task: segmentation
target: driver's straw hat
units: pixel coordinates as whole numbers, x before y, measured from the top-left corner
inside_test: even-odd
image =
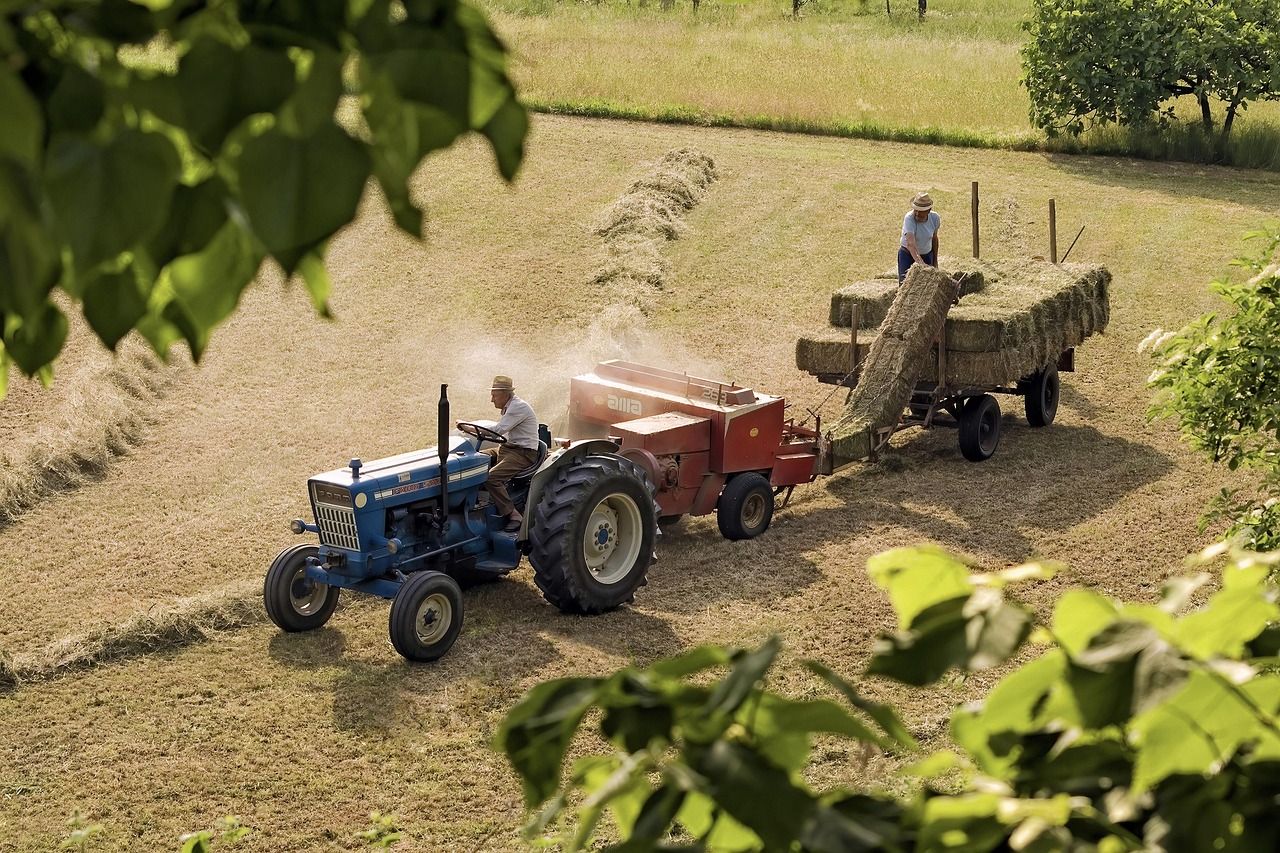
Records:
[[[510,377],[503,375],[498,375],[494,377],[490,390],[500,390],[509,392],[513,390],[513,383]]]

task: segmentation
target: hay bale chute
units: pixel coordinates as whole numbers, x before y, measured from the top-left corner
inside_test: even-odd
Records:
[[[942,328],[957,288],[950,276],[934,268],[916,265],[910,272],[901,286],[860,368],[860,377],[844,413],[834,426],[832,449],[837,465],[869,456],[873,448],[876,431],[894,426],[911,397],[916,380],[932,360],[933,343]]]

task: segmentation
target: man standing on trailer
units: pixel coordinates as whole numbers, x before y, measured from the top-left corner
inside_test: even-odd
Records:
[[[911,266],[916,263],[937,267],[938,247],[938,238],[937,233],[940,227],[940,216],[932,211],[933,201],[927,193],[921,192],[915,195],[912,201],[912,208],[904,217],[897,259],[899,283],[902,282]]]
[[[494,377],[491,388],[491,402],[503,413],[493,430],[507,438],[506,443],[480,451],[496,458],[496,463],[490,469],[486,486],[496,506],[498,513],[506,519],[505,531],[514,532],[520,529],[523,517],[509,497],[507,485],[513,475],[527,468],[537,460],[539,453],[538,422],[533,409],[528,403],[515,395],[512,378],[499,374]]]

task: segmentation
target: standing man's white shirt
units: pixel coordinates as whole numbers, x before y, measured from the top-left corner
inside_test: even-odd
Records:
[[[535,413],[529,404],[513,394],[502,410],[501,418],[494,427],[495,431],[505,436],[512,447],[535,451],[539,449],[538,425]]]

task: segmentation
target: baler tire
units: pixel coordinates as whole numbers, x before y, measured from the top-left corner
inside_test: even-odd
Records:
[[[420,571],[409,576],[392,601],[388,623],[390,639],[397,652],[408,660],[420,662],[434,662],[450,650],[461,630],[463,621],[463,604],[461,588],[455,580],[440,571]]]
[[[626,458],[610,454],[594,454],[580,458],[555,471],[534,508],[529,525],[529,560],[534,570],[534,580],[546,599],[564,613],[595,615],[633,601],[635,590],[646,583],[645,575],[654,558],[659,508],[654,499],[656,488],[642,469]],[[609,565],[619,547],[623,549],[617,567]],[[588,557],[588,547],[594,551],[590,559],[601,561],[594,570]],[[588,534],[593,524],[597,532]]]
[[[327,623],[336,608],[339,598],[339,588],[305,579],[306,557],[318,555],[318,547],[310,544],[299,544],[283,549],[273,561],[265,577],[263,598],[266,611],[272,622],[286,632],[300,632],[318,629]]]
[[[1024,405],[1027,421],[1033,427],[1046,427],[1054,421],[1058,405],[1060,392],[1060,382],[1056,365],[1051,364],[1043,370],[1035,373],[1019,381],[1018,388],[1024,395]]]
[[[727,539],[733,541],[752,539],[764,533],[770,525],[775,506],[774,491],[768,480],[759,473],[750,472],[735,475],[725,487],[717,501],[717,521],[721,534]]]
[[[959,421],[959,446],[964,457],[971,462],[980,462],[989,459],[996,451],[999,445],[1001,428],[1001,414],[998,402],[992,395],[985,394],[969,399],[961,410]]]

